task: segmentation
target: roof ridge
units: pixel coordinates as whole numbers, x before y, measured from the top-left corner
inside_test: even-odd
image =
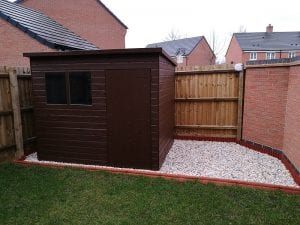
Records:
[[[147,45],[157,44],[168,43],[178,41],[190,39],[200,38],[200,39],[204,37],[205,36],[196,36],[194,37],[182,38],[178,39],[165,41],[152,43],[151,43]]]

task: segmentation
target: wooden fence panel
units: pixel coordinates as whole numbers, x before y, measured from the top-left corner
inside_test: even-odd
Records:
[[[21,156],[20,154],[23,154],[23,143],[27,146],[35,140],[35,136],[33,124],[33,111],[32,104],[31,83],[31,79],[30,70],[27,68],[14,68],[0,67],[0,162],[15,159]],[[9,76],[9,72],[12,71],[17,76],[17,80],[15,84],[18,89],[15,94],[17,94],[17,101],[13,102],[12,91],[13,93],[12,84]],[[21,133],[24,139],[20,142],[22,145],[21,152],[18,152],[16,146],[16,130],[21,129],[20,135]],[[16,128],[16,118],[14,119],[15,112],[13,110],[13,106],[15,104],[15,108],[20,108],[21,115],[20,119],[22,123],[21,127]]]
[[[242,105],[242,88],[240,88],[243,82],[241,72],[235,71],[233,67],[211,66],[207,66],[205,67],[194,67],[180,68],[176,71],[175,86],[175,110],[176,126],[175,133],[179,136],[217,137],[230,138],[240,138],[241,121],[239,117],[241,115]]]

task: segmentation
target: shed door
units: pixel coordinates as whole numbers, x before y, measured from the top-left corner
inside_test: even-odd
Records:
[[[151,135],[150,112],[150,70],[144,69],[132,69],[128,70],[108,70],[106,76],[107,106],[108,132],[108,152],[110,164],[114,166],[138,168],[151,168]]]

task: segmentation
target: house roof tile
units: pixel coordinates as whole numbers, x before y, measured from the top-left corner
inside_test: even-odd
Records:
[[[72,50],[76,49],[81,50],[88,50],[97,49],[97,47],[82,38],[48,17],[37,11],[30,9],[18,4],[9,2],[5,0],[0,0],[0,18],[2,18],[40,42],[52,48],[64,50],[67,49]]]
[[[168,53],[172,58],[180,53],[184,55],[189,55],[200,41],[203,39],[203,36],[199,36],[197,37],[187,38],[170,41],[168,41],[162,42],[149,44],[145,47],[148,48],[156,48],[158,47],[163,48],[164,51]]]
[[[296,31],[298,32],[254,32],[236,33],[234,34],[240,46],[243,51],[279,51],[300,50],[300,31]]]

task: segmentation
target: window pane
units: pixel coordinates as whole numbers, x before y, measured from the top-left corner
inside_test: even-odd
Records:
[[[86,72],[72,72],[69,77],[70,83],[70,98],[71,104],[86,104],[91,105],[92,102],[91,97],[91,77],[90,73]]]
[[[67,104],[66,95],[66,86],[65,73],[46,73],[45,76],[46,83],[47,101],[48,104]]]

